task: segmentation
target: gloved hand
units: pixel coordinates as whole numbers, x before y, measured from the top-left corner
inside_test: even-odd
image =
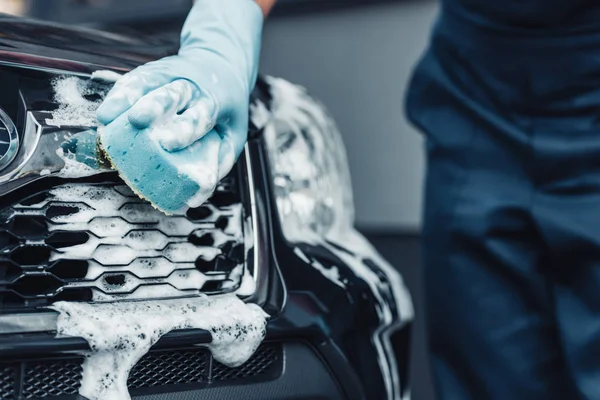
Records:
[[[178,54],[139,67],[123,76],[115,85],[99,108],[97,114],[100,123],[106,125],[100,129],[101,143],[109,158],[127,184],[138,194],[166,213],[177,213],[200,205],[211,195],[219,180],[229,172],[243,148],[247,138],[249,98],[257,77],[258,60],[263,20],[262,11],[254,0],[197,0],[184,25]]]

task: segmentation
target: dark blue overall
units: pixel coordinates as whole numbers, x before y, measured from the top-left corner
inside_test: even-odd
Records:
[[[600,399],[600,0],[443,0],[441,14],[435,26],[430,47],[414,73],[406,105],[411,120],[425,133],[428,158],[424,228],[424,252],[427,318],[431,356],[440,399],[511,400]]]

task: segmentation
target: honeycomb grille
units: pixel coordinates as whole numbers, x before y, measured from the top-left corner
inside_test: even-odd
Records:
[[[243,384],[246,380],[257,381],[266,381],[278,378],[281,374],[283,366],[283,352],[280,344],[269,343],[261,345],[248,362],[237,368],[229,368],[211,359],[211,353],[205,349],[189,349],[152,352],[143,357],[131,371],[128,383],[130,391],[135,394],[138,389],[163,387],[167,390],[175,390],[182,385],[193,385],[188,387],[204,387],[237,384]],[[0,400],[48,398],[76,394],[79,389],[82,371],[82,358],[59,359],[8,364],[4,365],[0,364]],[[23,370],[22,382],[18,380],[18,370]],[[22,387],[20,393],[16,391],[18,387]]]
[[[16,376],[16,366],[11,365],[7,365],[3,366],[0,365],[0,399],[5,400],[11,400],[15,399],[15,392]]]
[[[22,397],[27,399],[76,394],[80,383],[82,373],[81,360],[54,360],[56,361],[38,362],[33,362],[27,365],[23,382],[23,386]]]
[[[259,376],[273,364],[278,358],[278,351],[276,347],[265,346],[253,356],[252,361],[247,363],[237,368],[229,368],[222,364],[218,363],[214,363],[212,370],[211,377],[212,381],[227,381],[252,377]]]
[[[175,384],[199,383],[207,381],[209,361],[210,356],[206,351],[188,350],[189,351],[151,353],[140,360],[136,366],[132,369],[128,382],[128,387],[133,388],[154,387]]]
[[[0,312],[11,312],[48,305],[58,300],[81,301],[125,300],[147,298],[166,298],[201,292],[210,294],[227,292],[236,289],[243,271],[245,255],[242,208],[238,187],[233,174],[222,181],[211,200],[201,207],[190,210],[185,216],[166,216],[138,197],[125,185],[113,182],[93,184],[65,184],[31,195],[0,211]]]

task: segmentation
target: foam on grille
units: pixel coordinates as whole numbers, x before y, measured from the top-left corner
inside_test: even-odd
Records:
[[[179,385],[202,384],[213,386],[243,384],[245,379],[263,382],[279,377],[284,366],[280,344],[262,344],[248,361],[239,367],[231,368],[211,359],[210,351],[201,347],[160,351],[152,351],[143,357],[131,370],[127,384],[130,390],[158,387],[176,391]],[[22,361],[0,363],[0,399],[5,400],[51,398],[76,395],[80,387],[84,357],[74,356],[43,359],[29,359]],[[17,370],[23,372],[17,376]]]
[[[34,255],[38,256],[34,261],[57,275],[63,282],[57,281],[48,294],[67,293],[58,289],[89,290],[94,300],[102,301],[173,297],[197,294],[199,290],[208,293],[233,291],[244,282],[241,295],[252,295],[254,280],[244,262],[253,246],[252,223],[249,217],[243,220],[241,203],[221,205],[217,201],[204,204],[201,216],[165,216],[140,199],[125,185],[105,184],[96,185],[79,183],[58,186],[39,196],[13,206],[11,218],[41,221],[35,226],[39,233],[33,234],[22,232],[13,241],[23,241],[24,247],[17,247],[10,256],[22,264]],[[238,253],[239,249],[245,249],[240,259]],[[29,258],[20,260],[21,253]],[[45,235],[42,243],[38,235]]]
[[[204,329],[212,334],[212,343],[207,345],[216,360],[228,366],[239,366],[249,359],[261,343],[266,332],[266,320],[268,316],[259,306],[242,302],[235,294],[209,297],[200,297],[162,301],[123,302],[117,303],[98,303],[94,304],[63,302],[55,303],[52,307],[60,313],[57,324],[59,335],[82,337],[87,340],[92,351],[88,354],[84,362],[81,386],[79,393],[91,400],[126,400],[130,398],[127,388],[127,379],[132,368],[162,335],[176,329]]]

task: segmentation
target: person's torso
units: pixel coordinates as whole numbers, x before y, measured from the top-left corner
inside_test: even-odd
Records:
[[[532,186],[544,188],[546,194],[556,192],[561,200],[585,193],[586,200],[597,197],[600,153],[600,0],[442,0],[442,8],[433,32],[429,49],[415,71],[407,97],[408,116],[426,135],[430,159],[447,169],[440,179],[450,176],[455,169],[472,178],[481,168],[500,169],[507,175],[506,182],[516,182],[515,176],[529,175]],[[496,146],[516,156],[509,158],[494,150]],[[506,161],[519,163],[515,169],[505,168]],[[450,187],[449,182],[439,182]]]
[[[457,14],[473,20],[477,19],[482,23],[507,28],[534,30],[550,30],[555,31],[573,28],[577,28],[600,23],[596,17],[600,15],[600,2],[592,0],[467,0],[442,0],[442,4],[445,11]]]
[[[411,92],[420,91],[425,87],[451,94],[459,104],[468,101],[504,118],[508,112],[517,117],[538,114],[575,114],[578,118],[585,110],[586,118],[595,118],[600,107],[600,1],[590,0],[441,0],[441,12],[433,31],[429,50],[415,72],[420,84],[411,86]],[[424,100],[434,92],[429,91],[422,93],[411,93],[414,100]],[[417,109],[409,104],[410,114],[420,113]],[[596,110],[592,116],[587,110]]]

